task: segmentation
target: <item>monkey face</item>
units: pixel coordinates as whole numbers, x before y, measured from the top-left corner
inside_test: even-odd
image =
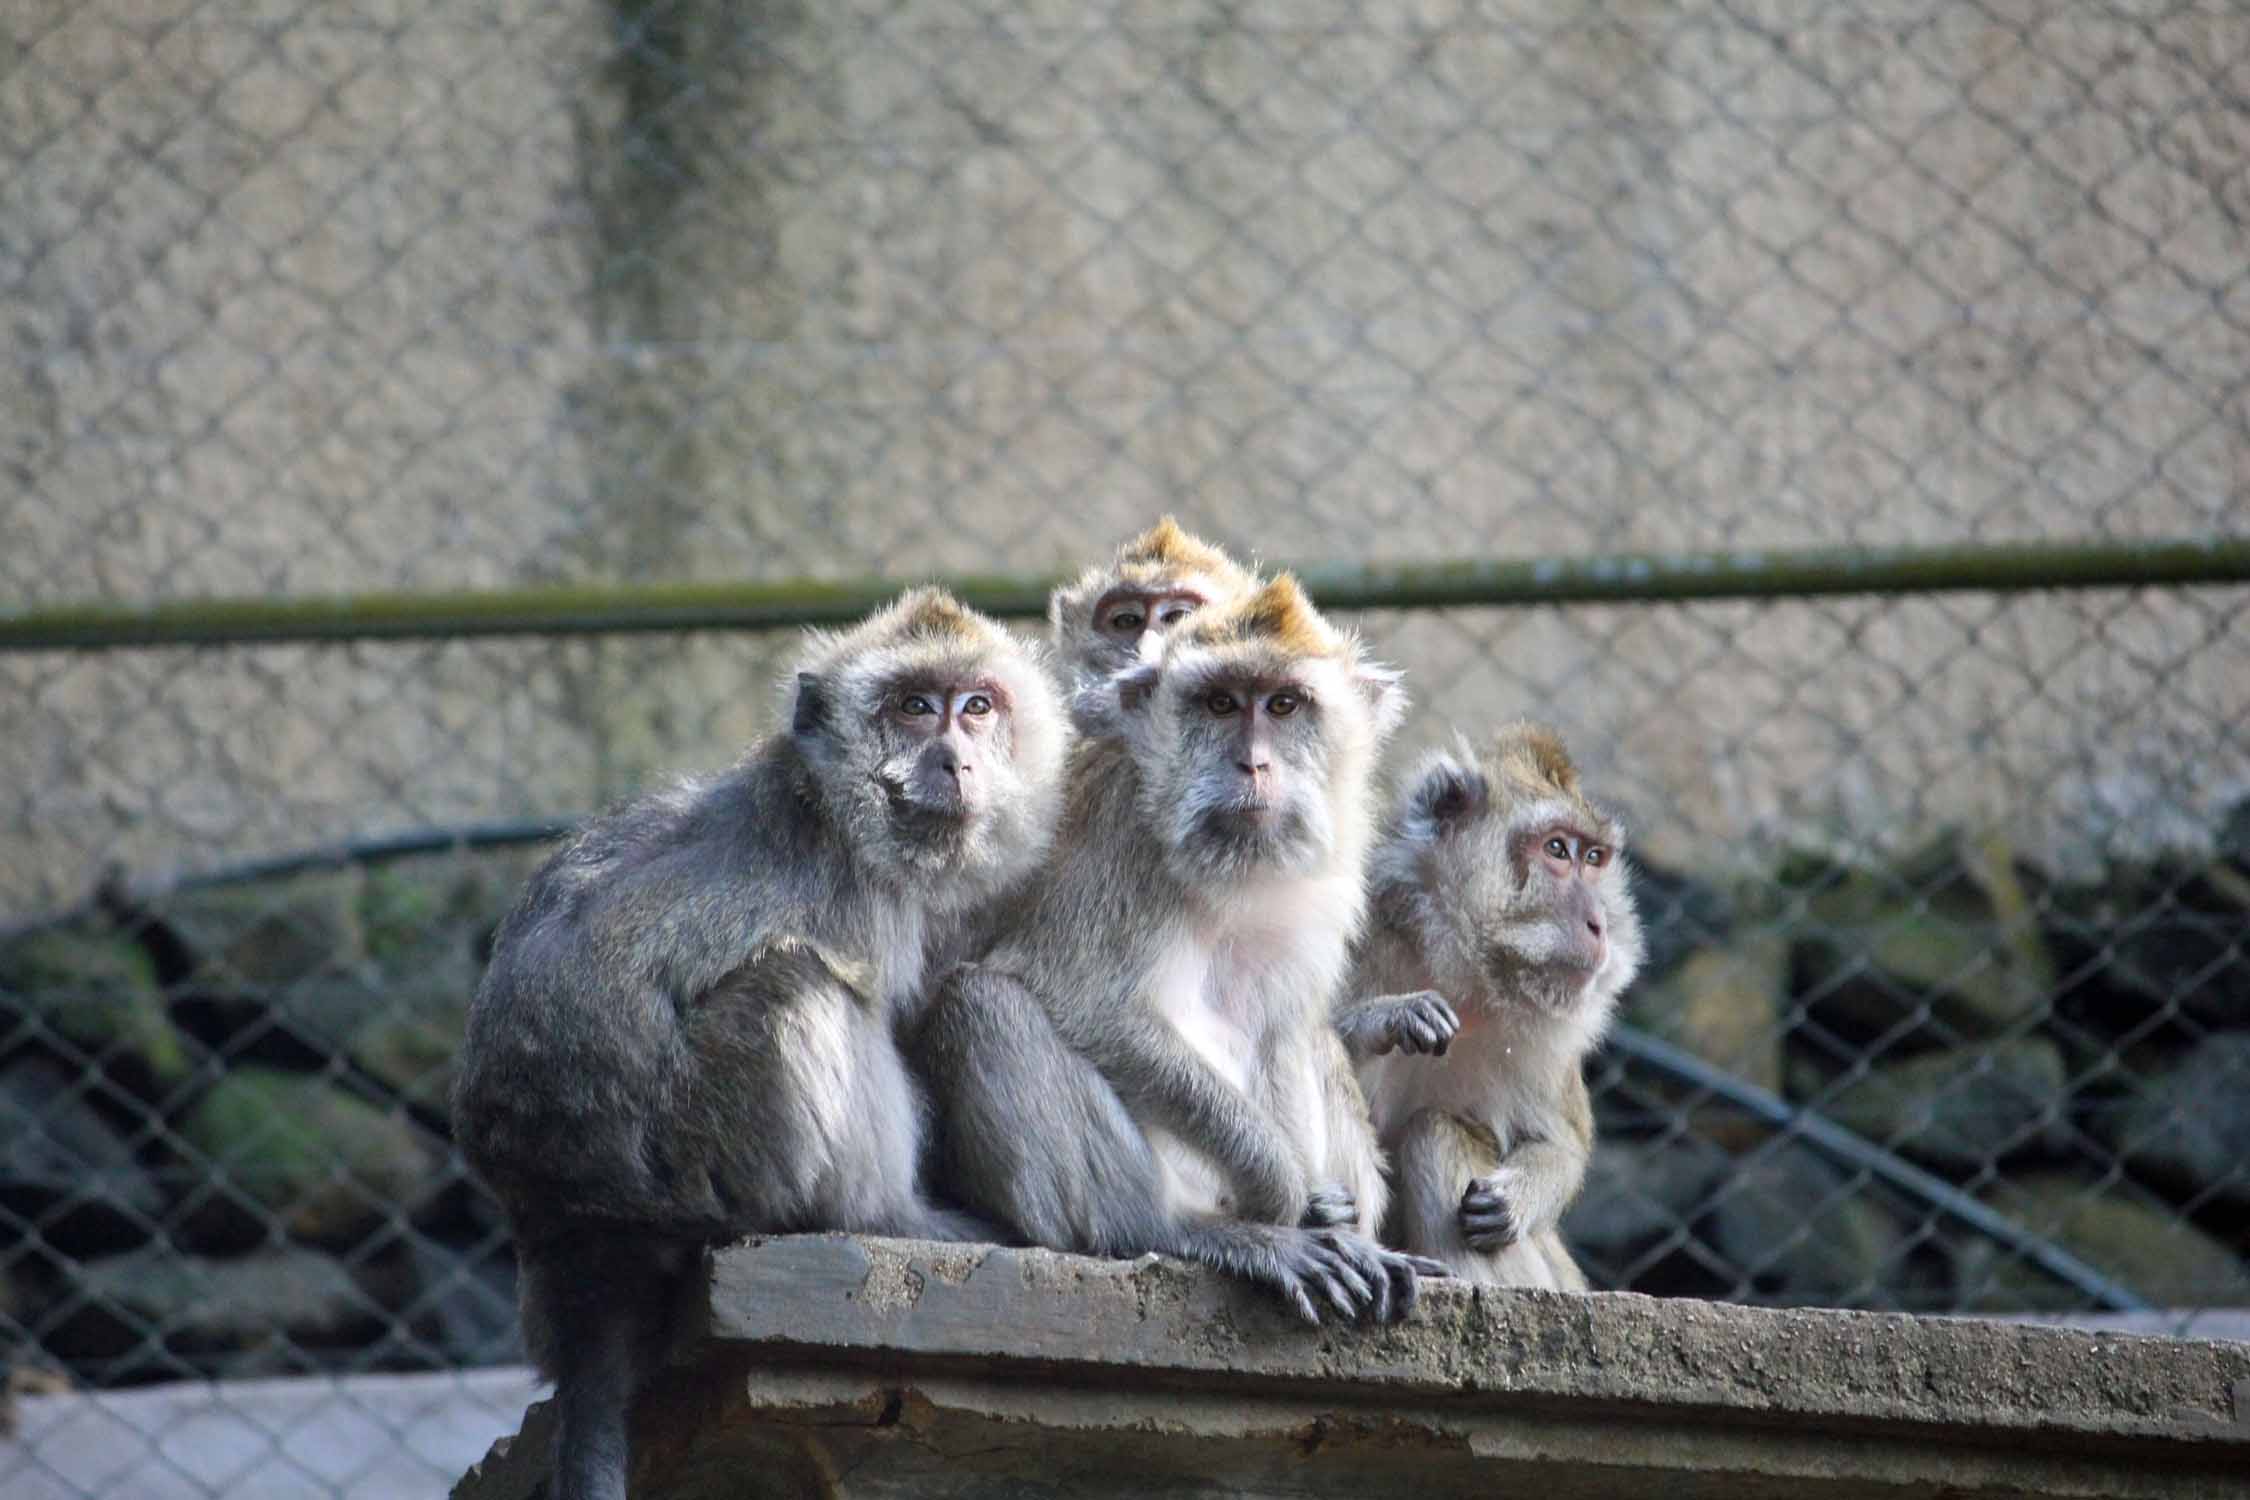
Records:
[[[1362,686],[1343,663],[1327,659],[1234,661],[1193,652],[1185,658],[1117,680],[1143,773],[1147,812],[1176,864],[1191,881],[1305,873],[1333,855],[1339,845],[1339,810],[1363,806],[1379,731]]]
[[[1209,603],[1213,589],[1212,581],[1196,577],[1120,585],[1107,591],[1095,605],[1083,656],[1084,662],[1107,675],[1139,663],[1159,661],[1167,634]]]
[[[877,774],[888,797],[892,817],[903,829],[941,838],[950,830],[971,822],[989,806],[995,762],[1006,758],[1007,725],[1000,690],[992,683],[909,679],[893,686],[880,702],[879,735],[892,749]]]
[[[933,591],[916,591],[845,637],[815,638],[789,699],[794,734],[816,796],[869,872],[916,885],[938,910],[988,899],[995,888],[1028,874],[1052,837],[1068,724],[1039,662],[1001,628]]]
[[[1109,719],[1130,749],[1139,775],[1141,810],[1178,878],[1188,884],[1307,874],[1341,857],[1356,869],[1371,823],[1369,787],[1375,753],[1403,714],[1404,695],[1394,671],[1360,660],[1356,638],[1327,626],[1293,579],[1283,574],[1231,606],[1197,612],[1173,629],[1160,662],[1128,669],[1103,686],[1114,697]]]
[[[1173,739],[1170,769],[1177,791],[1170,827],[1174,846],[1198,861],[1247,871],[1260,868],[1292,870],[1308,865],[1327,852],[1334,839],[1325,787],[1331,750],[1323,731],[1322,710],[1303,674],[1271,675],[1223,669],[1185,673],[1169,687],[1164,717]]]
[[[1480,758],[1465,747],[1429,756],[1408,783],[1393,833],[1376,858],[1376,882],[1393,894],[1403,892],[1439,989],[1458,1003],[1527,1003],[1554,1011],[1609,1001],[1639,967],[1641,938],[1622,861],[1622,829],[1579,796],[1567,760],[1538,772],[1504,735],[1501,753]]]
[[[1166,638],[1204,608],[1231,606],[1257,589],[1257,580],[1219,549],[1184,532],[1169,516],[1148,531],[1122,544],[1111,563],[1088,571],[1050,596],[1049,611],[1055,654],[1078,688],[1099,684],[1120,671],[1159,660]]]

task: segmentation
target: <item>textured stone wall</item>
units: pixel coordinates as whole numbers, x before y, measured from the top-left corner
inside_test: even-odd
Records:
[[[2237,6],[1699,3],[1022,6],[495,0],[468,5],[256,7],[80,0],[0,23],[0,582],[15,601],[466,586],[555,578],[778,577],[1069,565],[1163,509],[1264,556],[1303,559],[2207,533],[2236,525],[2250,458],[2250,290],[2240,249],[2250,128],[2238,81],[2250,20]],[[2039,851],[2200,838],[2250,775],[2235,706],[2250,687],[2241,594],[1448,614],[1367,622],[1431,709],[1413,737],[1533,709],[1573,730],[1648,839],[1913,836],[1943,821],[2007,820]],[[586,806],[665,766],[716,762],[758,727],[777,642],[727,639],[4,659],[0,900],[33,908],[81,891],[100,861],[191,862],[375,826]]]

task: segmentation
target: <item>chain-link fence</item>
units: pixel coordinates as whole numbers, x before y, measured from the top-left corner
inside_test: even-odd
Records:
[[[36,0],[0,14],[0,598],[15,625],[76,610],[352,593],[409,622],[435,593],[542,585],[582,603],[619,584],[1061,572],[1166,511],[1245,554],[1332,563],[1685,552],[1742,573],[1796,547],[2223,542],[2250,529],[2250,13],[2231,0],[1577,0],[1035,4],[759,0]],[[1557,722],[1634,830],[1658,952],[1595,1076],[1605,1143],[1569,1233],[1601,1284],[1706,1296],[1941,1311],[2165,1310],[2173,1328],[2250,1298],[2250,587],[2232,583],[1366,611],[1357,620],[1416,686],[1415,743],[1527,712]],[[445,1073],[486,939],[549,824],[670,770],[718,765],[757,732],[786,632],[687,631],[70,649],[11,636],[0,669],[0,1340],[13,1367],[99,1388],[191,1376],[435,1371],[517,1358],[506,1239],[446,1140]],[[246,1472],[197,1460],[188,1417],[83,1405],[0,1445],[0,1489],[16,1494],[391,1493],[393,1469],[312,1460],[303,1406],[245,1416]],[[425,1411],[329,1401],[443,1484]]]

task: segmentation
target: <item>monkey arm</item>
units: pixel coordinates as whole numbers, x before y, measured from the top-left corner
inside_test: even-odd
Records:
[[[1450,1004],[1435,990],[1371,996],[1339,1003],[1330,1020],[1355,1062],[1394,1050],[1444,1057],[1461,1023]]]
[[[1372,1237],[1379,1230],[1389,1206],[1389,1188],[1385,1180],[1384,1161],[1352,1059],[1342,1039],[1332,1032],[1315,1031],[1311,1041],[1317,1048],[1320,1097],[1316,1106],[1324,1117],[1327,1160],[1313,1164],[1316,1203],[1324,1191],[1340,1190],[1350,1201],[1347,1221]],[[1336,1204],[1330,1212],[1341,1211],[1344,1205]]]
[[[1265,1223],[1297,1225],[1306,1213],[1310,1191],[1305,1166],[1293,1145],[1267,1111],[1217,1073],[1170,1025],[1155,1017],[1145,1005],[1126,1008],[1136,1024],[1103,1026],[1085,1037],[1083,1048],[1137,1117],[1161,1127],[1210,1156],[1233,1182],[1240,1216]]]
[[[1530,1112],[1507,1133],[1510,1144],[1491,1173],[1472,1185],[1461,1203],[1464,1223],[1473,1244],[1494,1229],[1495,1207],[1512,1232],[1508,1238],[1527,1238],[1555,1228],[1581,1188],[1590,1158],[1593,1129],[1590,1096],[1575,1066],[1563,1077],[1553,1106]]]
[[[636,867],[620,870],[598,890],[589,892],[580,913],[582,944],[595,966],[622,977],[629,975],[684,1011],[747,961],[759,946],[781,937],[774,912],[750,883],[726,878],[727,853],[697,842]]]
[[[1506,1205],[1518,1237],[1531,1237],[1556,1227],[1581,1186],[1587,1167],[1587,1154],[1573,1141],[1537,1140],[1524,1142],[1508,1153],[1486,1180]]]

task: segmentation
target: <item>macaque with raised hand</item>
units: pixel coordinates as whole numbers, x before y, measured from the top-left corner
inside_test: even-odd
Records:
[[[1340,1006],[1339,1022],[1360,1057],[1359,1073],[1381,1140],[1393,1159],[1395,1185],[1386,1239],[1478,1283],[1584,1291],[1588,1283],[1560,1239],[1559,1222],[1582,1182],[1592,1148],[1593,1118],[1581,1067],[1642,960],[1643,944],[1616,821],[1587,801],[1565,748],[1551,730],[1520,724],[1503,729],[1482,754],[1463,746],[1429,754],[1408,779],[1371,861],[1373,920],[1358,944],[1346,996],[1381,996]],[[1451,1002],[1448,1017],[1428,1013],[1436,995]]]
[[[782,729],[727,772],[636,799],[590,823],[536,873],[498,932],[490,965],[471,1006],[451,1107],[463,1153],[504,1206],[516,1234],[527,1342],[558,1391],[553,1500],[624,1500],[628,1479],[627,1405],[662,1353],[681,1279],[707,1244],[752,1232],[843,1230],[949,1239],[983,1238],[980,1226],[927,1200],[917,1180],[926,1110],[897,1046],[961,930],[1032,871],[1049,845],[1068,726],[1042,662],[996,625],[934,588],[914,591],[842,635],[816,635],[782,691]]]

